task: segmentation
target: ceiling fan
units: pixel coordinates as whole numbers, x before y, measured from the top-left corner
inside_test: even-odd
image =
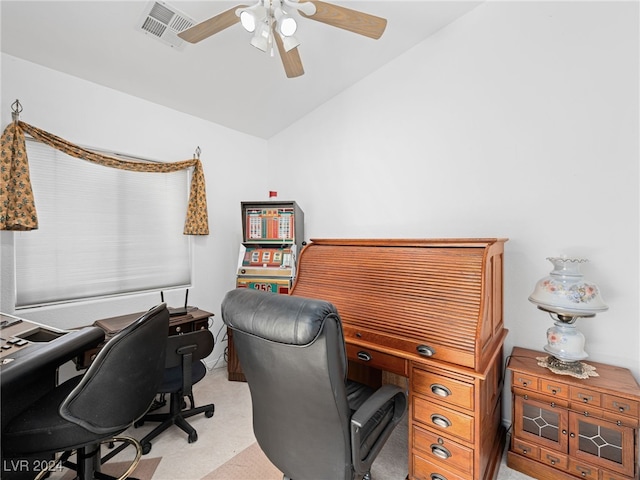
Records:
[[[318,0],[301,1],[297,0],[258,0],[253,6],[238,5],[179,33],[179,37],[190,43],[197,43],[239,22],[249,32],[254,34],[250,44],[263,51],[273,53],[273,44],[275,43],[281,58],[287,77],[291,78],[303,75],[304,71],[298,50],[299,42],[294,36],[298,24],[291,13],[297,12],[304,17],[375,39],[379,39],[385,30],[387,21],[383,18]]]

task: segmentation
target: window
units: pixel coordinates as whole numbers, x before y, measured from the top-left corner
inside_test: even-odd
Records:
[[[189,286],[191,282],[190,237],[182,234],[187,207],[189,174],[188,169],[172,173],[146,173],[126,171],[98,165],[72,157],[34,140],[26,139],[31,178],[40,228],[26,232],[15,232],[16,308],[21,308],[136,292]]]

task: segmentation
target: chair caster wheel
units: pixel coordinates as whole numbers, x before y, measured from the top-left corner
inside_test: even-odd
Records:
[[[152,445],[151,443],[146,443],[142,445],[142,454],[145,455],[149,453],[151,451]]]
[[[188,443],[193,443],[197,441],[198,440],[198,436],[196,432],[192,432],[194,433],[190,433],[188,437]]]
[[[205,412],[205,417],[209,418],[213,417],[214,413],[214,411],[213,410],[209,410]]]

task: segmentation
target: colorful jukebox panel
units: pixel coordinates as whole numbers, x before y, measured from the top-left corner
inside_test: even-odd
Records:
[[[291,278],[257,278],[237,277],[237,288],[248,288],[281,294],[289,294],[291,283]]]

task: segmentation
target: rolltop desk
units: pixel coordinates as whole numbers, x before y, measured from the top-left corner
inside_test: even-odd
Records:
[[[409,480],[489,480],[496,477],[505,441],[501,408],[503,345],[507,333],[503,320],[503,263],[505,239],[314,239],[300,252],[298,274],[292,290],[293,295],[329,300],[336,306],[343,323],[350,373],[361,374],[376,379],[375,372],[385,372],[398,379],[405,376],[410,402],[408,413]]]

